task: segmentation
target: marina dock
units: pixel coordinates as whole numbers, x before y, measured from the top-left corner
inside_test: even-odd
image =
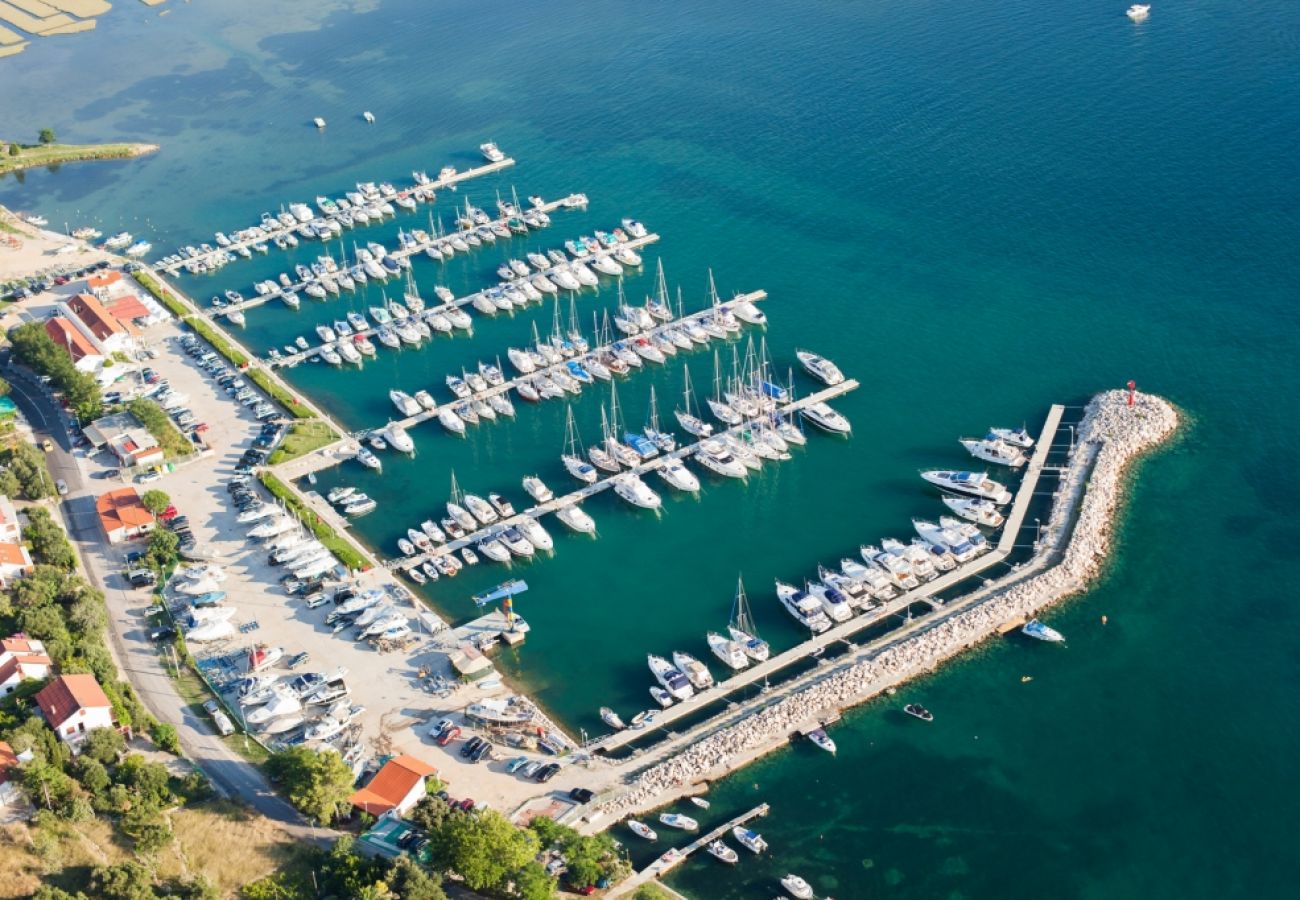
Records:
[[[523,279],[516,278],[509,281],[502,281],[493,286],[425,309],[421,312],[413,314],[414,318],[426,321],[435,315],[454,309],[460,309],[473,304],[475,300],[485,295],[490,291],[515,285]],[[266,364],[273,367],[291,367],[315,357],[323,350],[325,346],[316,346],[292,355],[285,354],[278,359],[268,360]],[[660,237],[655,233],[617,245],[631,250],[635,250],[658,241]],[[376,325],[352,334],[367,337],[374,336],[381,327]],[[278,298],[277,294],[257,298],[258,304],[251,300],[245,302],[245,306],[256,305]],[[556,267],[532,273],[546,275],[554,271]],[[613,255],[605,252],[598,252],[591,257]],[[213,316],[223,311],[214,309]],[[491,392],[485,392],[482,396],[489,396]]]
[[[303,290],[309,282],[297,281],[287,287],[279,286],[275,291],[251,297],[239,302],[208,310],[213,317],[226,316],[235,311],[245,311],[282,298],[286,294]],[[428,248],[447,241],[450,237],[461,232],[441,235],[432,234],[424,241],[417,240],[411,245],[394,249],[387,254],[397,260],[406,259],[416,254],[425,252]],[[571,194],[563,198],[534,205],[532,209],[548,214],[562,208],[584,208],[588,199],[582,194]],[[505,225],[511,217],[504,215],[490,221],[485,227],[496,225]],[[390,277],[401,279],[401,273],[391,273]],[[640,246],[633,241],[619,246]],[[648,237],[640,240],[644,243],[652,242]],[[317,302],[329,302],[328,296]],[[389,284],[386,278],[381,284]],[[608,254],[598,253],[592,257]],[[508,283],[516,283],[516,279]]]
[[[461,538],[446,542],[433,550],[384,562],[389,569],[405,568],[420,564],[427,560],[453,553],[463,547],[472,546],[489,535],[530,518],[535,519],[580,502],[611,487],[618,478],[629,474],[640,476],[663,466],[668,460],[681,459],[697,449],[702,440],[646,460],[634,468],[624,468],[619,472],[582,487],[570,493],[532,507],[511,517],[499,520]],[[841,396],[858,388],[860,383],[851,379],[842,383],[778,407],[773,414],[780,415],[794,413],[803,408]],[[715,432],[714,436],[704,440],[713,440],[723,434],[744,429],[750,426],[743,424]]]
[[[702,849],[714,841],[721,839],[730,834],[733,827],[745,825],[754,819],[768,815],[770,809],[769,804],[763,803],[725,822],[681,848],[671,848],[643,869],[611,889],[606,896],[611,898],[630,894],[649,881],[659,878],[687,860],[694,853]]]
[[[153,268],[175,278],[189,262],[209,263],[218,258],[224,258],[226,253],[232,253],[241,248],[249,249],[255,244],[265,242],[295,231],[303,223],[297,221],[292,225],[279,224],[272,232],[245,239],[231,241],[228,246],[216,248],[206,252],[168,264],[154,263]],[[468,180],[497,172],[516,164],[514,158],[507,158],[501,161],[446,175],[422,184],[415,184],[397,191],[394,197],[406,197],[418,189],[437,190],[448,188]],[[336,220],[337,216],[320,213],[315,218]]]
[[[564,371],[567,360],[537,368],[532,373],[518,376],[501,384],[473,394],[471,399],[486,400],[494,396],[512,391],[522,382],[557,371]],[[436,418],[442,409],[449,406],[453,407],[463,402],[459,398],[443,403],[439,403],[435,407],[405,418],[393,421],[407,429]],[[660,334],[663,330],[687,322],[694,321],[712,312],[712,306],[702,310],[662,323],[654,328],[640,333],[634,337],[648,336]],[[745,301],[756,303],[767,299],[766,291],[761,290],[735,296],[727,303]],[[592,348],[576,359],[586,358],[612,349],[612,343]],[[619,340],[633,340],[623,335]]]
[[[767,660],[747,667],[685,701],[681,701],[657,713],[655,728],[666,729],[674,722],[745,687],[764,682],[774,674],[892,616],[900,614],[917,602],[928,601],[936,594],[1005,561],[1015,543],[1059,426],[1064,406],[1052,406],[1013,503],[1012,510],[1003,526],[1005,530],[996,548],[864,614],[860,614]],[[644,729],[623,729],[590,742],[586,746],[593,751],[611,751],[643,738],[646,733]]]

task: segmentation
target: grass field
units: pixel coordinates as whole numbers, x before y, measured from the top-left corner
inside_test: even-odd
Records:
[[[295,422],[281,446],[274,452],[269,460],[270,464],[275,465],[295,459],[329,444],[336,440],[338,436],[328,423],[314,419]]]
[[[69,145],[55,143],[44,145],[19,145],[19,154],[14,156],[7,152],[0,154],[0,175],[27,168],[51,165],[75,161],[132,158],[156,151],[157,145],[125,143],[89,145]],[[0,144],[8,144],[1,139]]]

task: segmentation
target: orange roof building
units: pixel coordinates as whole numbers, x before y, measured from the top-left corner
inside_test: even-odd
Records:
[[[400,817],[416,804],[426,793],[426,777],[438,775],[435,768],[413,757],[403,754],[391,759],[380,769],[366,786],[353,794],[350,799],[352,805],[375,816],[391,813]]]
[[[137,332],[133,325],[119,321],[93,294],[76,294],[67,303],[68,308],[86,327],[96,339],[110,349],[119,349],[116,345],[124,342]]]
[[[45,321],[45,329],[53,341],[68,352],[74,364],[83,371],[87,366],[80,365],[84,360],[96,366],[103,357],[99,351],[74,325],[64,318],[56,316]]]
[[[144,506],[136,490],[130,486],[100,495],[96,502],[96,509],[102,528],[110,543],[118,543],[137,537],[152,531],[156,524],[153,517]]]
[[[30,573],[33,569],[33,562],[26,547],[19,543],[13,542],[0,542],[0,586],[7,586],[15,578]]]
[[[109,270],[94,274],[87,278],[87,285],[90,291],[100,296],[106,291],[119,286],[124,283],[122,273],[116,270]]]
[[[138,297],[132,294],[125,294],[107,302],[106,307],[113,317],[124,323],[131,323],[135,321],[148,318],[151,313]]]
[[[35,695],[35,699],[46,721],[59,737],[75,749],[79,747],[86,734],[97,728],[113,726],[111,703],[92,674],[71,674],[58,677]]]

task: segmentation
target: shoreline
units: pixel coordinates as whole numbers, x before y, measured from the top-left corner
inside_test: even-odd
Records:
[[[830,717],[864,703],[913,678],[935,671],[942,663],[997,634],[999,626],[1018,617],[1026,617],[1087,590],[1102,573],[1113,542],[1120,506],[1128,494],[1131,466],[1178,434],[1182,419],[1172,404],[1154,395],[1138,394],[1133,408],[1127,407],[1125,391],[1099,393],[1090,401],[1078,431],[1079,443],[1047,522],[1041,555],[990,585],[948,603],[949,614],[937,621],[918,620],[912,632],[900,636],[864,659],[840,667],[738,723],[720,729],[685,750],[638,773],[619,794],[599,804],[591,830],[602,830],[629,816],[659,808],[702,789],[709,782],[731,774],[788,743],[792,734],[812,720]]]
[[[0,176],[29,169],[80,161],[132,159],[158,152],[161,145],[145,143],[108,143],[106,144],[66,145],[54,144],[23,148],[18,156],[9,156],[7,150],[0,156]],[[28,159],[29,152],[35,154]]]

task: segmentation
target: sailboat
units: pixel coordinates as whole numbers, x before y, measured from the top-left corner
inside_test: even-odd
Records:
[[[693,393],[690,382],[689,365],[684,365],[684,408],[675,409],[675,416],[682,428],[691,434],[700,437],[709,437],[713,432],[713,426],[693,414]]]
[[[642,462],[642,454],[627,444],[619,441],[617,436],[622,430],[622,420],[619,413],[616,384],[611,382],[610,419],[604,442],[606,451],[619,463],[629,468],[634,468]],[[657,454],[657,448],[650,446],[651,455]]]
[[[565,448],[561,458],[562,463],[570,475],[583,482],[589,484],[594,483],[598,477],[596,469],[584,459],[571,405],[567,407]]]
[[[650,400],[647,424],[643,430],[645,437],[653,443],[655,447],[664,452],[669,453],[676,449],[677,444],[676,439],[671,433],[665,432],[660,429],[656,398],[654,387],[650,387]]]
[[[447,502],[446,507],[449,516],[467,532],[472,533],[478,530],[480,525],[473,515],[461,505],[462,495],[453,471],[451,475],[451,499]]]
[[[723,397],[719,354],[715,348],[714,359],[714,395],[705,400],[715,418],[730,426],[740,425],[742,419],[739,413],[726,403]]]
[[[767,660],[770,654],[770,648],[767,642],[761,639],[753,622],[743,584],[743,577],[739,577],[736,595],[734,599],[731,620],[728,631],[733,641],[739,644],[741,649],[745,655],[757,662]]]

